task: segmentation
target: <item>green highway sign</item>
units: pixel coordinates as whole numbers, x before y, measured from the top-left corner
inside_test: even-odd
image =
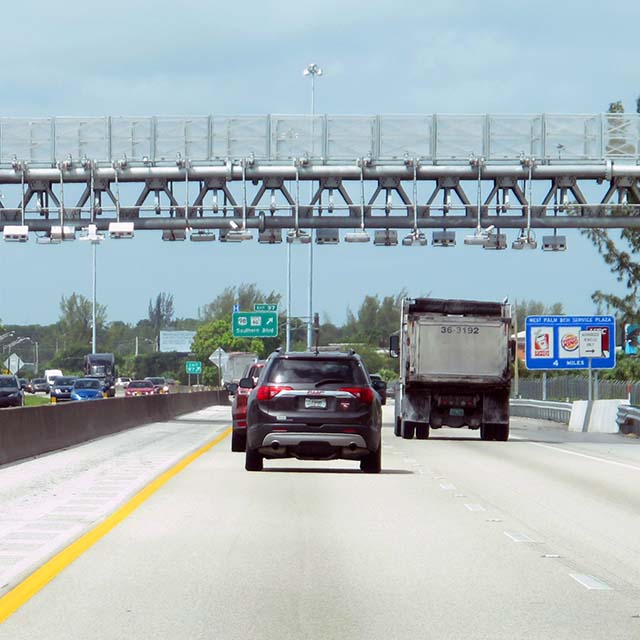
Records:
[[[186,374],[199,375],[202,373],[202,362],[198,361],[186,361],[185,366]]]
[[[259,303],[255,303],[254,306],[254,311],[258,312],[259,311],[264,311],[277,312],[277,304]]]
[[[278,321],[277,312],[273,311],[257,311],[253,312],[234,312],[232,318],[232,333],[234,337],[255,338],[265,338],[276,337],[278,334]]]

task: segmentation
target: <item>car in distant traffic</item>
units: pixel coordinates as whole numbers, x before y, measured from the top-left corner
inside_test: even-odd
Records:
[[[237,383],[228,383],[227,390],[233,396],[231,409],[232,419],[232,427],[231,450],[234,452],[244,452],[246,443],[246,430],[247,424],[246,420],[247,402],[251,389],[239,387]],[[243,378],[252,378],[255,384],[257,382],[266,362],[265,360],[260,360],[246,367]]]
[[[115,385],[121,387],[126,388],[132,379],[129,377],[118,377],[116,380]]]
[[[140,396],[149,396],[155,394],[153,381],[146,379],[143,380],[132,380],[129,384],[125,390],[125,397]]]
[[[98,378],[78,378],[74,380],[70,395],[70,399],[74,401],[81,401],[96,400],[104,398],[103,384]]]
[[[0,407],[22,407],[24,402],[23,395],[18,378],[14,375],[0,375]]]
[[[34,394],[40,392],[49,393],[50,387],[46,379],[47,378],[33,378],[29,384],[27,391]]]
[[[28,379],[24,378],[18,378],[19,383],[22,391],[25,391],[29,383]]]
[[[352,350],[347,353],[329,352],[313,352],[275,353],[269,358],[257,383],[251,378],[240,379],[239,387],[251,390],[247,407],[247,437],[245,455],[245,468],[249,471],[261,471],[264,458],[284,458],[293,457],[304,460],[322,460],[343,459],[359,461],[361,470],[367,473],[379,473],[381,469],[381,432],[382,414],[380,398],[373,388],[366,368],[361,358]]]
[[[75,381],[75,377],[64,376],[60,376],[55,378],[51,387],[50,388],[50,399],[51,403],[54,403],[66,401],[70,401],[72,389]]]
[[[382,406],[386,404],[387,396],[387,383],[383,380],[381,376],[377,374],[370,374],[370,379],[373,387],[376,391],[380,397],[381,402]]]
[[[149,376],[144,379],[152,382],[154,387],[154,393],[159,394],[169,394],[169,385],[164,377],[156,376]]]

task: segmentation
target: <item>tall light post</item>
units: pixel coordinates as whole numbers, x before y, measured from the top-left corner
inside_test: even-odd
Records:
[[[86,235],[81,237],[80,240],[91,242],[92,248],[92,353],[96,353],[97,349],[96,344],[97,340],[96,335],[96,310],[97,280],[96,246],[100,244],[104,238],[102,234],[98,233],[96,224],[89,224]]]
[[[309,245],[309,273],[308,296],[308,312],[307,335],[307,348],[310,352],[313,347],[313,327],[312,323],[313,315],[313,238]],[[311,151],[313,155],[313,145],[315,130],[315,82],[316,76],[321,76],[323,73],[322,69],[315,63],[311,63],[303,71],[303,76],[310,76],[311,80],[311,122],[312,126],[311,147]],[[311,181],[310,186],[310,202],[313,195],[313,184]],[[312,229],[309,234],[312,236]]]

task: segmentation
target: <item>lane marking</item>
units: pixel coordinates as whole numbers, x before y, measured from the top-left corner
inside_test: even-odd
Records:
[[[476,512],[481,512],[486,511],[485,507],[480,504],[466,504],[464,505],[469,511]]]
[[[450,483],[440,483],[439,485],[442,490],[454,490],[456,489],[455,485],[454,485]]]
[[[557,451],[566,454],[584,458],[613,465],[632,470],[640,471],[640,467],[632,464],[624,463],[600,457],[582,453],[571,451],[558,447],[534,442],[530,442],[532,445]]]
[[[526,534],[521,532],[505,531],[503,533],[513,541],[517,543],[533,543],[537,541],[533,539]]]
[[[569,574],[571,577],[584,587],[589,590],[613,590],[609,585],[593,576],[585,574]]]
[[[100,523],[72,543],[35,571],[19,584],[6,594],[0,598],[0,625],[16,611],[41,590],[68,566],[125,519],[167,482],[198,458],[219,443],[231,433],[230,426],[223,433],[184,458],[159,476],[135,495],[126,503]]]

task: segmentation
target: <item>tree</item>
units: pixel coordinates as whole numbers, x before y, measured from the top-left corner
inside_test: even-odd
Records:
[[[344,328],[344,337],[347,341],[370,344],[379,347],[385,347],[391,334],[398,330],[402,299],[408,294],[404,289],[394,296],[387,296],[380,300],[378,296],[366,295],[358,311],[357,316],[350,310],[347,311],[347,321]]]
[[[203,383],[208,384],[217,384],[219,379],[217,368],[209,361],[209,357],[217,348],[221,348],[228,352],[234,351],[255,352],[261,357],[267,353],[265,341],[258,339],[237,338],[232,335],[230,317],[228,320],[222,319],[205,323],[200,326],[192,343],[192,347],[196,360],[203,362]]]
[[[554,303],[550,305],[546,305],[542,302],[533,300],[523,300],[515,302],[516,310],[516,319],[518,331],[524,330],[525,326],[526,317],[536,315],[560,315],[564,314],[563,304],[559,302]]]
[[[607,312],[615,314],[619,323],[638,323],[640,319],[640,303],[638,297],[640,290],[640,263],[632,259],[640,250],[640,231],[628,228],[618,232],[610,232],[603,228],[582,229],[582,234],[589,238],[603,258],[618,281],[624,283],[627,291],[626,295],[616,295],[599,290],[595,291],[591,296],[600,313]],[[624,113],[624,106],[621,101],[610,103],[609,113]],[[635,211],[630,208],[624,208],[617,213],[635,216]],[[637,113],[640,113],[640,96],[636,104]],[[609,145],[618,144],[616,140],[611,140]]]
[[[232,286],[224,289],[212,302],[207,304],[200,310],[199,315],[201,319],[206,321],[219,320],[228,317],[230,320],[234,305],[238,304],[241,311],[252,311],[254,303],[260,303],[279,304],[281,300],[282,295],[273,291],[267,294],[258,289],[257,284],[242,284],[237,287]]]
[[[173,295],[162,292],[157,295],[155,302],[149,300],[148,315],[150,323],[154,330],[156,337],[162,329],[170,326],[173,320],[174,310]]]
[[[92,332],[92,302],[87,298],[74,292],[68,297],[62,296],[60,304],[60,318],[58,324],[59,330],[65,345],[69,348],[75,345],[81,345],[87,350],[91,342]],[[96,331],[103,332],[106,322],[106,307],[101,304],[96,304]]]

